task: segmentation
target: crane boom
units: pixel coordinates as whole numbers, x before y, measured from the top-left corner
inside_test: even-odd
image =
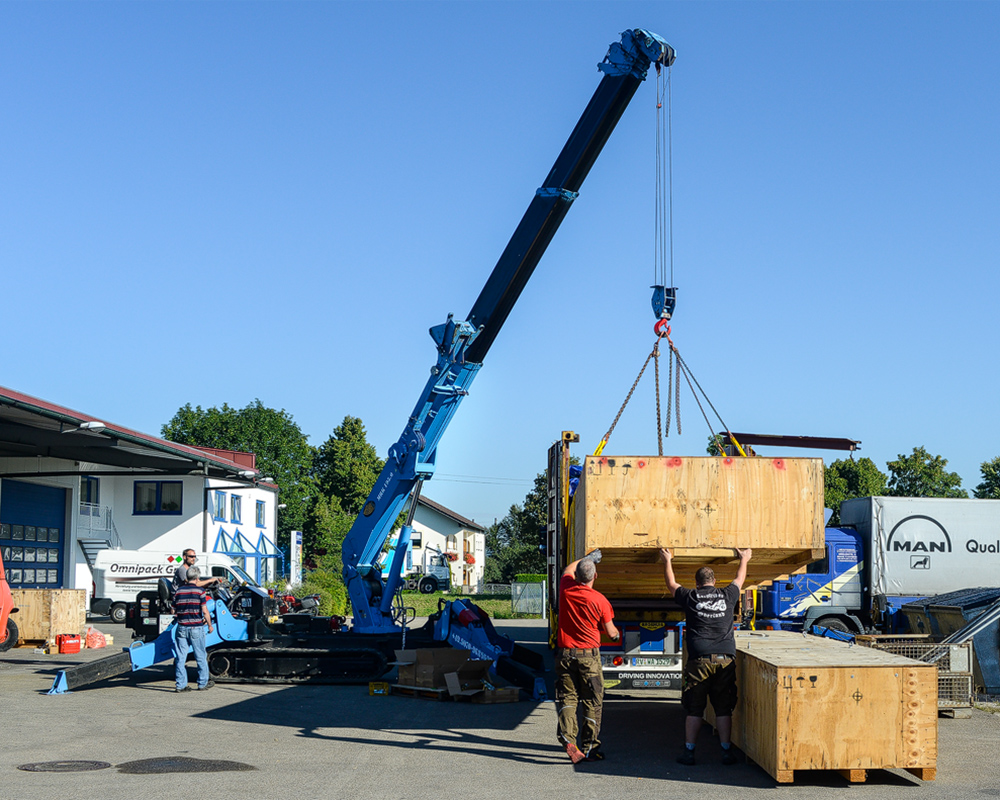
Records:
[[[433,476],[439,440],[482,365],[483,360],[572,203],[586,177],[652,63],[669,67],[675,59],[675,50],[660,37],[642,29],[625,30],[619,42],[614,42],[598,68],[605,74],[547,177],[539,188],[465,320],[456,320],[450,314],[445,323],[429,329],[439,355],[399,440],[390,448],[386,464],[342,545],[343,574],[354,613],[353,626],[357,632],[382,633],[397,630],[391,607],[400,572],[395,563],[386,582],[376,561],[408,497],[418,483]],[[397,545],[397,560],[407,548],[411,526],[403,525]]]

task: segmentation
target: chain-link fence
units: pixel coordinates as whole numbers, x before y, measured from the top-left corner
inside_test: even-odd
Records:
[[[545,618],[547,610],[546,606],[547,594],[545,582],[533,582],[529,583],[513,582],[511,585],[512,613],[537,615]]]
[[[483,593],[491,595],[511,595],[511,585],[509,584],[484,583]]]

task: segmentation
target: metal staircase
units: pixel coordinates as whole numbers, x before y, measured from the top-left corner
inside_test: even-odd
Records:
[[[122,543],[114,522],[111,508],[87,503],[81,503],[77,520],[77,542],[91,571],[93,571],[97,554],[105,549],[122,549]]]

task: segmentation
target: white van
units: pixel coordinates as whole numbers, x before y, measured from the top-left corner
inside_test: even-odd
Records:
[[[155,590],[159,578],[173,579],[176,570],[182,563],[181,552],[106,549],[96,555],[93,571],[94,586],[90,604],[91,613],[97,615],[109,615],[115,623],[124,623],[126,616],[126,604],[135,602],[138,592]],[[248,583],[254,586],[259,585],[228,556],[223,554],[198,552],[196,564],[204,577],[213,576],[228,579],[235,587]]]

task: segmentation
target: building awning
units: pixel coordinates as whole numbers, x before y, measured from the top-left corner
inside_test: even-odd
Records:
[[[0,387],[0,458],[47,458],[101,465],[117,472],[122,470],[173,475],[200,474],[211,477],[254,479],[256,470],[248,470],[247,465],[223,456],[220,451],[208,451],[172,442],[135,431],[4,387]],[[27,470],[15,466],[0,470],[1,477],[17,477],[60,473],[51,471]],[[65,472],[77,474],[79,469]]]

